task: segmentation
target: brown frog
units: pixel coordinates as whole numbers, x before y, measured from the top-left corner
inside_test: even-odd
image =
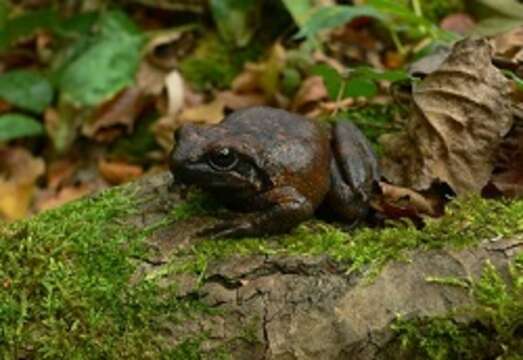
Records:
[[[380,176],[376,157],[367,140],[355,125],[347,121],[338,121],[329,128],[302,116],[278,109],[267,107],[254,107],[234,112],[217,125],[183,125],[175,132],[176,146],[171,157],[171,167],[176,183],[187,185],[195,185],[213,194],[230,209],[245,212],[232,219],[223,222],[203,232],[218,237],[258,236],[286,232],[301,222],[311,217],[321,204],[349,222],[366,217],[369,210],[369,201],[375,189]]]

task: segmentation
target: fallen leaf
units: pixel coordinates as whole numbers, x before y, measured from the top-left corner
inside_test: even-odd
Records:
[[[493,38],[491,42],[495,50],[496,55],[513,63],[514,70],[519,65],[523,64],[523,25],[513,30],[499,35]]]
[[[225,104],[221,99],[216,99],[209,103],[185,109],[180,114],[177,119],[177,124],[190,123],[197,123],[216,124],[220,122],[224,117]]]
[[[111,141],[120,134],[124,129],[126,133],[131,133],[135,122],[145,106],[144,96],[141,90],[136,87],[131,87],[122,91],[114,98],[100,106],[92,117],[90,121],[85,122],[82,128],[82,133],[87,137],[92,138],[98,141]],[[109,131],[110,136],[102,133]]]
[[[154,32],[145,48],[145,52],[147,55],[147,60],[159,68],[168,70],[175,68],[178,64],[179,60],[188,55],[194,48],[196,43],[194,34],[188,27],[182,28],[184,27]]]
[[[233,110],[238,110],[244,108],[255,106],[266,105],[267,103],[266,98],[263,94],[254,92],[252,93],[243,93],[239,94],[232,91],[224,91],[217,94],[217,98],[221,100],[224,104],[226,108]]]
[[[95,187],[89,184],[83,183],[78,185],[65,187],[56,192],[52,190],[48,190],[42,193],[39,197],[36,202],[35,209],[39,212],[47,210],[61,206],[69,202],[79,199],[92,193],[95,191]]]
[[[137,178],[143,174],[143,170],[141,166],[135,165],[120,161],[110,161],[103,159],[98,163],[98,169],[100,173],[105,180],[111,184],[116,185],[124,183],[132,180]]]
[[[499,70],[491,64],[491,48],[485,39],[477,40],[466,39],[455,44],[450,55],[437,70],[429,75],[414,88],[410,119],[404,132],[389,136],[383,140],[384,153],[383,164],[383,172],[385,177],[394,184],[420,190],[429,189],[434,182],[447,183],[456,194],[472,193],[480,193],[491,177],[500,143],[511,127],[512,123],[508,81]]]
[[[0,150],[0,215],[4,218],[9,221],[20,219],[26,216],[28,212],[35,188],[36,180],[44,173],[45,165],[42,159],[33,157],[32,154],[23,148],[6,148]]]
[[[136,75],[136,83],[139,89],[146,95],[159,96],[162,92],[164,88],[165,84],[165,79],[168,73],[169,72],[155,66],[151,64],[147,61],[142,61]]]
[[[496,168],[492,177],[492,183],[504,196],[511,197],[523,197],[523,118],[518,118],[514,126],[502,144],[496,165]]]
[[[293,111],[300,112],[306,108],[316,104],[321,101],[328,99],[328,93],[323,80],[321,76],[311,76],[303,81],[293,100],[292,107]]]
[[[173,147],[174,143],[174,132],[176,128],[177,124],[176,117],[167,115],[160,118],[153,124],[151,129],[154,135],[156,141],[166,152],[170,152]]]
[[[70,180],[73,176],[78,167],[78,163],[70,159],[59,159],[52,162],[48,165],[46,177],[47,179],[47,188],[55,190],[60,188]]]
[[[389,218],[409,217],[410,218],[419,217],[422,215],[435,216],[440,215],[441,204],[431,198],[427,197],[422,194],[411,189],[397,186],[383,182],[380,182],[381,194],[378,198],[377,206],[375,205],[381,212]]]

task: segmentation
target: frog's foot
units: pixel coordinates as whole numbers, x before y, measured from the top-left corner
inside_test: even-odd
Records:
[[[208,228],[204,229],[197,234],[200,236],[207,236],[212,238],[262,236],[283,233],[289,230],[304,220],[312,216],[314,209],[310,202],[293,188],[285,187],[272,190],[262,196],[274,205],[264,210],[245,214],[238,214],[235,218],[227,220],[223,220],[215,225]]]

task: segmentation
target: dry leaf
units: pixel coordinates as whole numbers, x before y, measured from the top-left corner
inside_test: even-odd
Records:
[[[293,111],[299,112],[312,104],[314,105],[323,100],[325,100],[329,97],[323,80],[320,76],[311,76],[304,80],[301,85],[294,98],[292,106]]]
[[[41,193],[37,199],[35,207],[38,212],[58,207],[63,205],[66,203],[79,199],[92,193],[95,191],[95,187],[89,184],[82,183],[76,186],[71,186],[65,187],[60,190],[56,192],[52,190],[48,190]]]
[[[497,54],[511,60],[518,61],[523,61],[523,25],[506,33],[504,33],[493,38],[491,42],[493,46],[496,53]]]
[[[162,92],[164,88],[165,84],[165,79],[168,73],[167,71],[158,68],[146,61],[142,61],[136,75],[136,82],[139,89],[145,94],[155,96],[159,96]]]
[[[174,143],[174,137],[173,135],[177,124],[175,116],[164,116],[159,119],[153,124],[151,129],[154,134],[156,142],[167,152],[170,152],[173,147]]]
[[[220,123],[224,116],[225,105],[223,101],[219,99],[216,99],[210,103],[197,106],[183,110],[181,114],[178,116],[177,121],[178,124],[189,123],[198,123],[215,124]]]
[[[489,180],[493,169],[500,143],[512,125],[512,116],[508,94],[509,88],[508,82],[501,72],[491,64],[491,49],[486,40],[476,40],[466,39],[455,44],[450,55],[437,70],[426,77],[414,90],[410,120],[405,131],[399,134],[389,136],[384,142],[385,156],[383,160],[383,171],[386,178],[396,184],[419,190],[429,189],[434,182],[446,183],[458,194],[472,192],[479,193]]]
[[[44,173],[45,165],[42,159],[33,157],[26,149],[20,148],[9,148],[5,149],[0,149],[0,215],[9,221],[23,218],[27,215],[35,187],[36,180]]]
[[[501,147],[496,168],[491,180],[493,185],[504,195],[508,197],[523,197],[523,118],[518,118],[513,128],[507,136]]]
[[[255,106],[266,105],[267,103],[266,98],[263,94],[259,93],[249,93],[239,94],[232,91],[223,91],[218,94],[217,98],[221,100],[227,108],[233,110],[237,110],[249,107]]]
[[[389,218],[410,217],[408,218],[417,217],[424,215],[435,216],[439,215],[439,204],[432,199],[410,189],[382,182],[380,183],[381,193],[377,207]]]
[[[98,163],[98,169],[100,173],[105,180],[111,184],[116,185],[124,183],[132,180],[137,178],[143,174],[143,170],[141,166],[135,165],[120,161],[110,161],[103,159]]]
[[[82,128],[83,134],[89,138],[93,138],[99,141],[111,141],[120,134],[122,129],[128,133],[132,132],[136,120],[146,105],[144,99],[144,95],[140,89],[136,87],[130,87],[121,92],[111,100],[101,105],[96,112],[92,120],[85,123]],[[110,134],[103,134],[108,131]]]
[[[70,159],[60,159],[50,163],[48,166],[46,178],[47,178],[47,188],[55,190],[61,187],[68,182],[73,176],[78,167],[78,163]]]

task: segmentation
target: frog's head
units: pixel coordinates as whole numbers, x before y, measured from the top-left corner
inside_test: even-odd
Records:
[[[226,192],[232,198],[248,198],[267,189],[270,185],[270,180],[259,164],[257,151],[253,148],[252,143],[248,141],[250,134],[244,133],[241,128],[228,126],[227,117],[223,122],[217,125],[208,125],[186,124],[177,129],[175,133],[175,147],[171,155],[171,170],[177,183],[185,185],[194,185],[203,189],[222,194]]]

